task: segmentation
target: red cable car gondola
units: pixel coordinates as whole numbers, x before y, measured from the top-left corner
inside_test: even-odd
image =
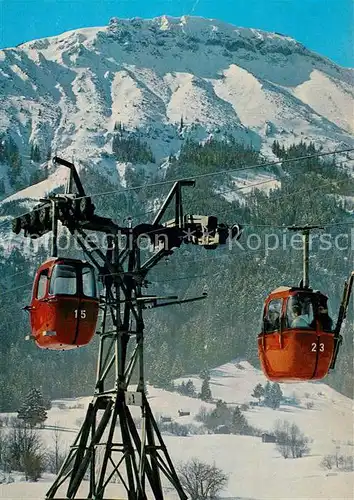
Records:
[[[332,327],[332,321],[328,314],[327,303],[327,297],[320,292],[316,292],[309,288],[300,288],[280,287],[273,291],[267,298],[264,304],[262,333],[258,335],[258,353],[263,371],[269,380],[280,382],[286,382],[321,379],[327,375],[333,358],[335,347],[335,337]]]
[[[38,347],[56,350],[66,350],[85,345],[90,342],[95,332],[99,307],[94,270],[92,265],[80,260],[54,257],[43,263],[37,271],[33,287],[31,304],[25,308],[30,311],[30,317],[32,337],[35,341]]]
[[[258,354],[263,372],[269,380],[280,382],[287,382],[322,379],[328,374],[329,369],[334,367],[336,357],[341,340],[337,326],[333,329],[332,320],[328,314],[327,297],[320,292],[312,290],[309,286],[309,229],[319,229],[318,226],[294,227],[290,230],[302,230],[304,247],[303,264],[303,279],[299,287],[281,287],[274,290],[266,299],[263,311],[262,331],[258,336]],[[344,302],[347,302],[345,289]]]

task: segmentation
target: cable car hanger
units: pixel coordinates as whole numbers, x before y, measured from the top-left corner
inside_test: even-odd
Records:
[[[315,225],[297,226],[293,225],[293,226],[288,227],[288,230],[295,231],[302,231],[303,239],[303,246],[304,250],[303,257],[303,278],[300,283],[300,287],[309,288],[309,239],[310,231],[314,229],[318,229],[322,230],[325,229],[321,226]]]
[[[269,380],[281,382],[292,382],[302,380],[314,380],[324,378],[330,370],[335,368],[338,352],[343,339],[340,333],[342,325],[347,313],[354,277],[353,271],[345,284],[337,321],[335,328],[328,313],[327,296],[310,288],[309,283],[309,240],[310,231],[314,229],[320,229],[324,227],[313,225],[287,227],[292,231],[301,231],[303,239],[303,276],[298,287],[283,286],[273,290],[265,300],[262,319],[262,331],[258,336],[258,354],[263,372]]]

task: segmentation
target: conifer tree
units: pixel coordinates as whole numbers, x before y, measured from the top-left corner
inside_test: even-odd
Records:
[[[252,396],[253,397],[257,398],[259,401],[259,403],[261,399],[264,395],[265,394],[265,390],[262,384],[258,383],[255,387],[253,391]]]
[[[0,181],[0,196],[4,195],[5,193],[5,184],[3,180],[1,178]]]
[[[209,373],[206,373],[203,380],[199,397],[204,401],[210,401],[212,398],[212,393],[210,387],[210,377]]]
[[[265,390],[264,401],[265,405],[269,407],[274,409],[279,408],[283,395],[279,384],[275,383],[271,384],[268,382],[266,385]]]
[[[237,405],[232,414],[231,427],[231,429],[232,433],[237,434],[244,434],[247,432],[248,424],[247,420],[243,414],[238,406]]]
[[[183,116],[181,116],[180,123],[178,130],[180,133],[181,133],[184,127],[184,123]]]
[[[279,407],[281,402],[283,398],[283,394],[279,384],[278,383],[274,383],[272,389],[272,395],[273,407],[274,409]]]
[[[275,139],[272,145],[272,151],[278,158],[279,156],[280,150],[280,146],[278,141],[276,140]]]
[[[171,373],[171,379],[174,379],[182,376],[184,372],[184,370],[182,360],[180,355],[177,355],[174,362],[172,366]]]
[[[41,158],[40,150],[39,149],[38,145],[32,143],[31,145],[30,156],[31,160],[32,160],[35,162],[39,162]]]
[[[7,148],[6,139],[4,135],[5,134],[0,134],[0,162],[4,162],[7,158]]]
[[[24,422],[29,424],[31,427],[35,427],[38,424],[42,424],[47,418],[47,413],[45,408],[45,404],[42,393],[39,389],[32,388],[27,395],[21,407],[18,411],[18,418],[24,420]]]
[[[186,384],[185,389],[186,387],[186,395],[191,397],[195,397],[196,396],[196,392],[195,387],[191,379],[189,379]]]
[[[166,388],[169,386],[171,378],[171,369],[169,348],[167,343],[164,341],[156,357],[156,363],[154,367],[151,378],[151,383],[159,387]]]
[[[232,412],[225,402],[221,400],[218,400],[215,408],[210,414],[208,418],[208,427],[215,430],[218,426],[223,425],[229,426],[231,422],[232,416]]]
[[[196,390],[192,380],[190,379],[186,382],[182,381],[182,383],[176,388],[179,393],[186,396],[192,397],[196,397]]]
[[[30,155],[31,159],[35,162],[40,162],[41,158],[41,154],[38,145],[34,144],[31,145],[31,150]]]
[[[21,172],[21,169],[22,165],[20,156],[18,151],[16,147],[9,155],[9,159],[8,159],[10,166],[10,170],[9,175],[11,184],[14,186]]]

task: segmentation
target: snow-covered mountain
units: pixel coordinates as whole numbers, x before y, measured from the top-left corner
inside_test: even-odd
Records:
[[[0,133],[8,131],[24,156],[29,154],[30,144],[37,144],[44,157],[50,152],[91,165],[95,165],[117,182],[122,182],[122,171],[112,154],[112,140],[115,124],[120,123],[128,130],[139,130],[151,147],[159,166],[171,153],[175,154],[188,134],[201,139],[211,136],[220,137],[226,132],[231,133],[240,140],[270,153],[270,144],[277,138],[282,144],[311,140],[327,149],[354,145],[354,124],[353,120],[354,100],[353,70],[341,67],[308,49],[293,39],[280,34],[236,27],[219,21],[187,16],[176,18],[164,16],[149,20],[112,18],[107,27],[80,29],[57,36],[33,41],[0,51]],[[51,173],[51,185],[64,183],[64,174],[59,170]],[[6,177],[6,168],[0,165],[0,176]],[[184,126],[182,132],[179,127],[182,116]]]

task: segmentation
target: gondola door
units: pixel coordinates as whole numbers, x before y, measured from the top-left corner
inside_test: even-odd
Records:
[[[80,298],[77,310],[75,312],[75,316],[77,317],[78,323],[75,341],[75,345],[85,345],[89,343],[95,333],[99,307],[94,272],[92,266],[88,265],[83,265],[81,269],[80,278]]]
[[[54,318],[49,304],[47,298],[49,282],[50,267],[44,265],[39,271],[36,280],[34,284],[31,305],[26,307],[30,314],[30,319],[32,336],[39,347],[45,347],[43,344],[43,335],[47,332],[51,332],[54,325]]]
[[[70,349],[76,347],[75,343],[78,334],[80,315],[80,267],[72,263],[64,262],[55,264],[50,277],[50,284],[48,301],[52,309],[54,317],[55,315],[56,347],[51,341],[51,348],[64,349]]]

